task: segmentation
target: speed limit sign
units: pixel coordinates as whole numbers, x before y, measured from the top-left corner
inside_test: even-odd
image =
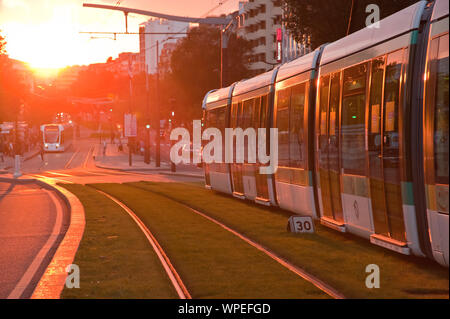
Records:
[[[289,219],[288,227],[291,232],[300,233],[314,233],[314,224],[312,218],[308,216],[309,217],[297,216],[291,216]]]

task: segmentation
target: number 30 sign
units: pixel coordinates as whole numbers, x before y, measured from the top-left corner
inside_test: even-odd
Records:
[[[313,221],[311,217],[293,216],[289,217],[288,228],[291,232],[300,233],[314,233],[314,225]]]

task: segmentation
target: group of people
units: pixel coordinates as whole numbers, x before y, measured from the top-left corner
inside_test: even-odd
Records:
[[[28,130],[23,139],[16,141],[13,133],[5,134],[0,134],[0,162],[4,162],[7,157],[13,157],[17,154],[22,155],[29,151],[40,147],[41,141],[39,130]]]

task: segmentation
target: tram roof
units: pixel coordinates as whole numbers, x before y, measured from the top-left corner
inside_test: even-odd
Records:
[[[306,72],[315,68],[316,66],[317,60],[320,50],[316,48],[316,50],[298,58],[281,66],[277,74],[277,82],[281,81],[285,79],[301,73]]]
[[[449,1],[447,0],[436,0],[433,10],[433,12],[431,20],[433,21],[449,15]]]
[[[226,100],[229,96],[229,93],[231,86],[229,86],[227,87],[218,89],[209,93],[206,98],[206,104],[222,100]]]
[[[420,23],[421,16],[428,1],[420,1],[402,10],[379,21],[379,28],[373,27],[371,28],[367,27],[332,43],[325,47],[322,55],[320,65],[324,65],[344,57],[360,51],[392,38],[396,37],[407,32],[418,28]]]
[[[275,71],[271,69],[271,71],[266,72],[249,79],[244,80],[237,83],[235,87],[233,92],[233,96],[235,96],[249,92],[267,86],[271,84],[273,75]]]

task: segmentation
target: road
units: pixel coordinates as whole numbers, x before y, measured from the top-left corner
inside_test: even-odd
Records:
[[[65,232],[68,226],[69,216],[68,211],[63,202],[52,192],[35,184],[12,184],[0,181],[0,298],[29,298],[43,273]],[[79,183],[83,184],[108,182],[119,183],[137,181],[200,181],[189,177],[158,174],[157,172],[139,171],[128,172],[104,169],[96,167],[93,155],[97,153],[98,139],[89,138],[85,132],[84,137],[75,140],[72,147],[63,153],[48,153],[44,155],[44,162],[39,155],[23,163],[22,170],[24,177],[43,179],[50,183]],[[163,147],[163,158],[168,150]]]

